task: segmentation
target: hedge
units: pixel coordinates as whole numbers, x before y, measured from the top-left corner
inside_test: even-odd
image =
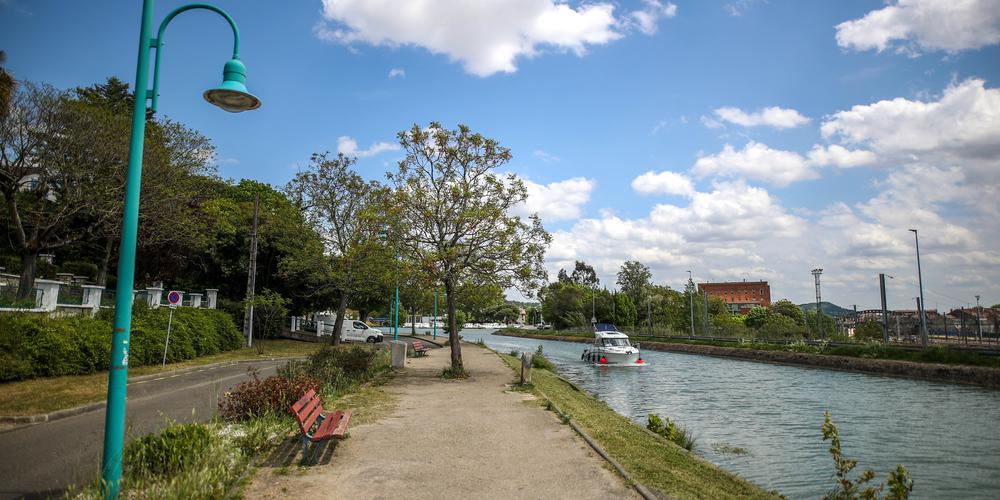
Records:
[[[0,314],[0,382],[14,381],[40,377],[87,374],[108,369],[111,343],[111,312],[105,309],[96,318],[82,317],[51,318],[45,315],[25,314]],[[174,362],[236,349],[242,346],[242,337],[229,314],[217,310],[180,308],[175,311],[172,322],[168,361]],[[132,331],[130,339],[129,365],[135,367],[161,362],[166,334],[168,312],[167,308],[153,309],[137,305],[133,313]]]

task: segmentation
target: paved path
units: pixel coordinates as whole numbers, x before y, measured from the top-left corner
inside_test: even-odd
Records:
[[[23,427],[0,434],[0,498],[45,498],[51,495],[58,496],[66,487],[92,479],[99,473],[102,449],[105,413],[104,408],[55,421]],[[126,423],[126,435],[127,439],[157,431],[170,420],[187,422],[209,420],[215,415],[220,395],[238,383],[249,379],[247,369],[250,364],[240,363],[203,369],[129,384]],[[284,361],[262,361],[251,364],[259,368],[261,377],[272,375]]]
[[[379,422],[349,428],[349,438],[337,445],[328,464],[314,466],[303,474],[276,472],[262,466],[247,493],[247,498],[285,498],[293,492],[296,497],[335,498],[404,498],[408,499],[535,498],[558,499],[637,498],[633,491],[605,467],[604,462],[567,426],[550,411],[523,403],[529,395],[507,391],[514,374],[493,352],[469,344],[463,345],[463,359],[472,376],[469,380],[448,381],[439,377],[449,360],[448,349],[434,349],[425,357],[409,360],[406,369],[398,373],[386,389],[398,396],[396,411]]]

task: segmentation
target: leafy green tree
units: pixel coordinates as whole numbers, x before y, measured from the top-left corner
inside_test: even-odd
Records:
[[[582,261],[575,261],[574,269],[570,278],[573,282],[592,288],[596,288],[599,284],[599,280],[593,267]]]
[[[381,218],[386,207],[382,205],[388,198],[382,194],[383,188],[376,182],[367,182],[352,169],[356,160],[341,154],[331,158],[328,153],[312,155],[310,164],[306,170],[297,174],[287,186],[286,193],[300,201],[308,222],[324,237],[327,251],[334,261],[331,281],[338,293],[337,315],[331,340],[335,345],[340,343],[342,327],[350,295],[359,289],[368,285],[367,271],[380,266],[383,260],[374,256],[379,247],[385,247],[384,237],[386,222]]]
[[[770,312],[774,314],[779,314],[787,317],[794,321],[798,325],[805,325],[805,315],[801,308],[797,305],[786,299],[782,299],[771,304],[769,308]]]
[[[288,314],[287,306],[289,302],[279,294],[266,288],[255,294],[253,298],[245,301],[247,307],[253,306],[254,316],[254,331],[259,339],[255,344],[259,355],[264,353],[264,339],[278,337],[283,328],[284,319]]]
[[[5,67],[7,57],[5,51],[0,50],[0,120],[6,119],[10,109],[10,104],[17,85],[17,81],[13,76]]]
[[[627,294],[619,293],[615,293],[613,299],[615,304],[613,317],[615,325],[634,325],[636,321],[636,308],[631,298]]]
[[[638,305],[642,303],[651,284],[651,280],[652,276],[649,267],[637,261],[626,261],[622,266],[617,276],[617,282],[622,292],[628,295],[632,300],[634,304]],[[641,312],[640,317],[645,315]]]
[[[452,373],[464,373],[456,320],[456,292],[463,283],[494,284],[502,289],[517,287],[527,296],[538,290],[546,277],[543,261],[544,251],[551,239],[536,214],[527,221],[509,214],[513,208],[527,199],[525,184],[513,175],[502,177],[495,172],[511,159],[510,151],[494,140],[473,132],[463,124],[455,130],[446,129],[433,121],[426,129],[417,125],[397,135],[406,156],[399,164],[397,171],[387,175],[395,188],[399,203],[396,229],[402,254],[426,266],[435,281],[443,283],[447,295]]]
[[[855,339],[865,341],[881,341],[883,338],[883,334],[882,325],[875,321],[870,320],[861,323],[855,328],[854,337]]]
[[[745,321],[746,326],[756,329],[763,327],[770,314],[769,310],[767,308],[759,306],[755,306],[747,313]]]

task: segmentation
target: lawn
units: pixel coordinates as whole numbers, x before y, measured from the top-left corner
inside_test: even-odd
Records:
[[[613,410],[607,404],[580,390],[550,371],[535,369],[532,373],[533,390],[538,395],[549,400],[596,441],[638,481],[645,486],[674,498],[753,499],[772,499],[780,497],[712,464],[675,444],[649,432]],[[520,371],[520,361],[513,356],[500,355],[515,372]]]
[[[40,414],[74,407],[103,400],[106,396],[107,380],[107,371],[93,374],[34,379],[0,384],[0,415],[15,416]],[[163,367],[158,365],[133,368],[129,370],[130,377],[148,375],[214,363],[261,359],[293,357],[303,357],[317,350],[325,344],[313,343],[281,339],[264,341],[263,355],[258,353],[258,346],[240,349],[170,364]]]

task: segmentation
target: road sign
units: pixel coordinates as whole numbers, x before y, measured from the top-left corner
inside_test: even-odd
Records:
[[[167,300],[171,308],[175,308],[181,304],[183,293],[179,291],[169,291],[167,295]]]

